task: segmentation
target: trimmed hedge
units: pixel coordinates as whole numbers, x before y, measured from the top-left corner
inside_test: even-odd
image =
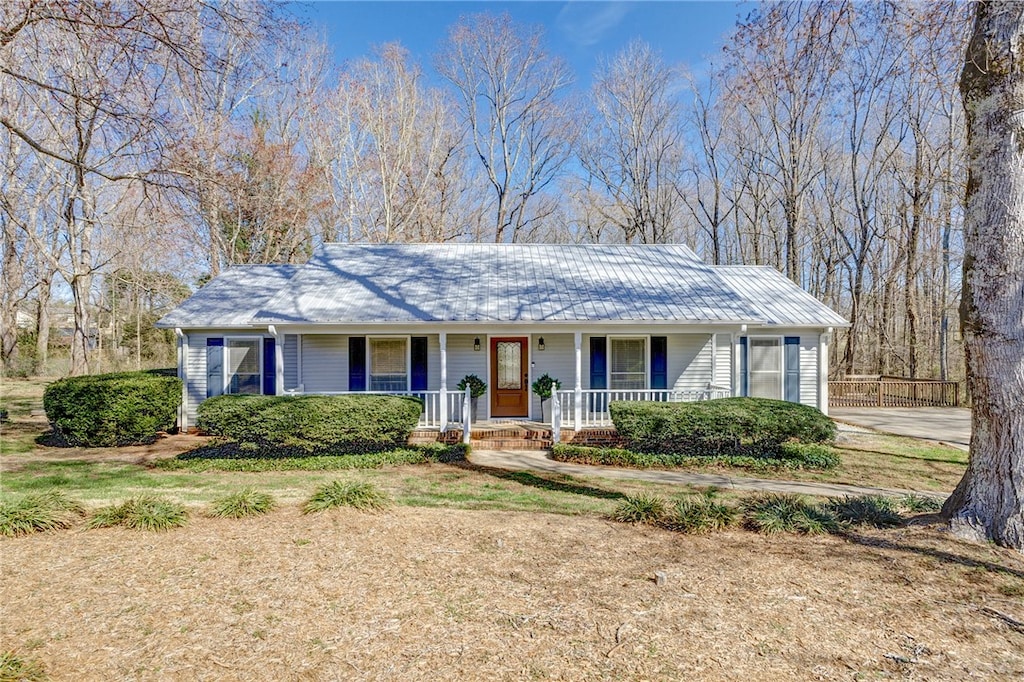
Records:
[[[208,434],[227,437],[239,443],[254,454],[273,457],[318,454],[343,454],[380,452],[404,446],[418,422],[423,403],[415,397],[372,395],[330,396],[273,396],[225,395],[208,399],[198,406],[197,427]]]
[[[727,398],[707,401],[674,403],[617,401],[610,403],[609,411],[617,432],[626,439],[630,451],[661,454],[683,453],[702,456],[739,455],[757,457],[784,457],[781,451],[782,444],[793,440],[802,443],[832,443],[837,429],[831,420],[815,408],[795,403],[759,398]]]
[[[694,468],[716,466],[763,471],[786,469],[830,469],[839,464],[839,458],[830,446],[821,444],[784,443],[781,447],[780,453],[774,457],[743,455],[691,455],[683,453],[642,453],[620,448],[598,448],[565,444],[556,444],[551,447],[552,458],[557,461],[585,464],[634,468]]]
[[[74,446],[103,447],[137,444],[152,441],[160,431],[166,431],[174,428],[182,394],[182,381],[175,377],[163,376],[153,372],[127,372],[64,378],[52,383],[44,390],[43,403],[46,414],[55,432],[65,444]]]

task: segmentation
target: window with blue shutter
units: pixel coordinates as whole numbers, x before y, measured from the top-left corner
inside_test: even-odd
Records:
[[[785,374],[784,395],[786,401],[795,402],[800,402],[800,341],[799,337],[785,337],[784,341],[785,353],[784,357],[785,367]]]
[[[651,365],[650,384],[650,389],[668,389],[667,346],[667,337],[663,336],[652,336],[650,340],[651,344],[650,351],[650,361]]]
[[[349,337],[349,391],[366,391],[366,341],[365,337]]]
[[[274,338],[264,338],[263,345],[263,395],[276,395],[276,344]]]
[[[206,338],[206,397],[209,398],[223,394],[223,354],[224,338]]]
[[[410,374],[410,389],[413,391],[426,391],[428,386],[428,346],[427,337],[411,337],[410,359],[411,363]]]
[[[740,346],[739,359],[740,385],[740,396],[748,396],[749,392],[748,359],[748,337],[740,337],[738,340]]]

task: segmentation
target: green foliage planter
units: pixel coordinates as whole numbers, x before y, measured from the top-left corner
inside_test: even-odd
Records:
[[[835,467],[840,462],[838,457],[830,446],[821,444],[784,443],[780,447],[779,453],[774,456],[728,455],[691,455],[684,452],[672,453],[643,453],[621,448],[598,448],[565,444],[556,444],[551,447],[552,458],[557,461],[604,466],[663,469],[713,467],[737,468],[760,472],[800,469],[825,470]]]
[[[208,434],[222,436],[238,442],[244,448],[262,456],[297,456],[315,454],[343,454],[381,452],[405,445],[422,412],[422,402],[415,397],[371,395],[311,396],[271,396],[225,395],[205,400],[198,408],[197,427]]]
[[[639,402],[612,402],[609,407],[611,417],[618,433],[626,439],[630,451],[658,454],[684,453],[690,455],[707,456],[740,455],[756,457],[786,457],[781,451],[784,443],[824,444],[833,442],[836,433],[834,423],[815,408],[789,402],[756,398],[727,398],[717,400],[681,403]]]
[[[162,376],[149,372],[131,372],[65,378],[52,383],[45,389],[43,403],[47,416],[56,434],[68,445],[90,447],[109,447],[151,442],[159,432],[174,428],[182,393],[182,382],[175,377]]]

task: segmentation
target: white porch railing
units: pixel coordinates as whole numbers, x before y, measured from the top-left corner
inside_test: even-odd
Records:
[[[575,430],[591,427],[610,427],[612,423],[608,409],[609,402],[617,401],[690,402],[729,397],[733,394],[729,388],[709,384],[706,389],[694,390],[614,390],[606,389],[560,390],[556,392],[559,410],[564,422],[559,426],[571,426]]]

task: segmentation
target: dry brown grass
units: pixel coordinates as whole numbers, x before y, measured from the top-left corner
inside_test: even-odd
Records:
[[[985,608],[1023,621],[1024,559],[993,547],[959,543],[931,526],[874,532],[849,540],[833,537],[767,538],[739,531],[696,537],[593,519],[526,513],[399,508],[378,516],[345,509],[307,517],[291,506],[264,517],[244,520],[195,519],[191,527],[162,534],[143,534],[122,529],[54,533],[0,542],[0,625],[5,647],[42,661],[54,679],[225,680],[444,679],[858,679],[1020,679],[1024,674],[1024,635]],[[668,578],[661,587],[652,580],[657,570]]]

